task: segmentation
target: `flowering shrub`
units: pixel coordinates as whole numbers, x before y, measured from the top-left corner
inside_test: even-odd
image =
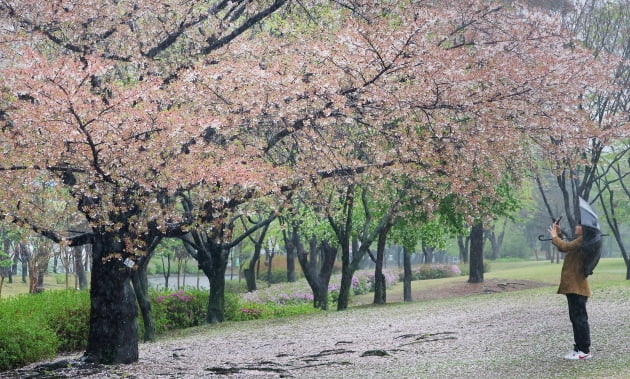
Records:
[[[340,290],[340,285],[338,284],[329,284],[328,289],[328,298],[329,304],[335,304],[338,302]]]
[[[363,270],[361,271],[357,271],[353,277],[351,286],[353,291],[353,295],[360,295],[374,291],[374,281],[375,275],[373,270]],[[386,288],[389,288],[395,284],[398,280],[398,276],[395,271],[387,270],[383,270],[383,275],[385,276],[385,280]]]
[[[457,265],[446,265],[430,264],[426,264],[412,269],[412,280],[419,280],[436,279],[457,276],[461,275],[462,273],[460,269]],[[400,273],[400,279],[402,280],[404,276],[404,273]]]
[[[267,306],[284,306],[289,305],[298,306],[304,304],[312,304],[314,299],[311,288],[305,280],[300,280],[296,282],[279,284],[243,294],[239,297],[243,302],[249,304],[263,304]],[[352,279],[351,286],[351,295],[358,295],[368,293],[374,291],[374,270],[362,270],[356,272]],[[341,275],[339,274],[332,277],[328,286],[328,298],[329,304],[333,305],[337,303],[339,296],[340,289]],[[384,270],[383,273],[385,277],[386,287],[388,288],[395,284],[398,280],[397,272],[390,270]]]
[[[261,317],[262,311],[258,309],[252,308],[242,307],[238,309],[240,311],[242,315],[242,319],[240,320],[244,320],[257,319]]]
[[[151,292],[153,310],[157,333],[166,330],[186,328],[203,324],[207,313],[206,306],[207,308],[208,295],[206,291],[191,290],[186,292],[182,290],[174,292]]]
[[[305,281],[298,281],[300,282],[286,283],[276,285],[255,291],[245,293],[241,297],[244,302],[252,302],[262,304],[269,303],[273,303],[277,305],[294,305],[298,304],[311,303],[313,299],[312,291]]]
[[[254,318],[256,318],[260,317],[261,313],[261,311],[256,309],[244,308],[240,308],[240,310],[243,314],[248,315],[249,315]]]

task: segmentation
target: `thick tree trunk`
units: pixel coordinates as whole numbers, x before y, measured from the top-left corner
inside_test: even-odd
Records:
[[[379,305],[386,303],[386,279],[381,268],[381,270],[377,270],[377,273],[375,273],[375,288],[373,304]]]
[[[315,239],[311,239],[310,244],[310,253],[305,251],[299,237],[299,233],[295,232],[292,234],[293,243],[296,249],[296,254],[300,265],[308,283],[313,293],[314,299],[314,307],[319,309],[328,310],[328,286],[336,257],[337,250],[324,240],[321,244],[322,256],[322,265],[318,269],[316,264],[317,260],[313,261],[313,251],[317,250],[317,244]]]
[[[225,321],[225,279],[224,275],[215,275],[210,281],[210,295],[206,320],[206,322],[211,324]]]
[[[44,268],[40,268],[42,269],[38,270],[35,288],[35,293],[40,293],[44,291],[45,289],[44,281],[46,272]]]
[[[328,285],[319,285],[312,287],[314,298],[314,308],[324,310],[328,310]]]
[[[91,296],[90,325],[85,355],[86,361],[104,364],[124,364],[136,362],[138,357],[137,307],[133,289],[130,283],[130,269],[120,260],[116,258],[106,258],[110,251],[103,251],[111,247],[101,242],[96,242],[93,247],[94,260],[93,258],[90,294]]]
[[[337,310],[344,310],[348,308],[349,304],[349,298],[351,287],[353,272],[354,272],[348,265],[342,268],[342,273],[338,301]]]
[[[209,279],[210,284],[208,308],[206,322],[211,324],[218,323],[225,321],[225,274],[227,266],[227,259],[225,259],[221,262],[217,262],[212,268],[210,273],[206,273]]]
[[[248,292],[252,292],[257,290],[256,279],[256,264],[259,259],[259,250],[256,250],[248,264],[247,268],[243,271],[246,281],[247,288]]]
[[[225,321],[225,277],[229,255],[229,250],[218,244],[212,244],[208,246],[208,251],[199,252],[199,266],[207,277],[210,285],[209,296],[206,319],[206,323],[213,324]]]
[[[249,261],[247,269],[243,271],[246,281],[247,288],[248,292],[252,292],[257,290],[256,279],[258,275],[258,271],[257,266],[259,267],[260,256],[261,250],[261,246],[256,240],[254,243],[255,246],[253,255],[250,261]]]
[[[483,230],[483,226],[480,221],[471,228],[470,239],[470,273],[468,283],[481,283],[484,281],[483,262],[483,245],[484,241]]]
[[[352,281],[352,277],[355,271],[351,264],[350,257],[349,245],[342,242],[341,240],[342,244],[342,271],[338,302],[337,306],[337,310],[344,310],[348,308],[349,302],[349,298],[351,287]],[[355,254],[357,253],[355,250]]]

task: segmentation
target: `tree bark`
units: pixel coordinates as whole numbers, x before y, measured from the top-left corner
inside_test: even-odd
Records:
[[[169,282],[171,266],[171,255],[167,254],[166,256],[162,255],[161,258],[163,276],[165,280],[165,288],[168,289],[169,287]],[[165,261],[165,257],[167,261],[165,266],[165,264],[164,259]]]
[[[219,245],[214,245],[210,252],[212,260],[203,260],[204,264],[200,266],[209,280],[210,287],[209,292],[209,298],[206,318],[206,322],[210,324],[219,323],[225,321],[225,276],[229,254],[229,250],[225,249]]]
[[[137,308],[134,293],[130,281],[130,269],[119,259],[113,257],[114,251],[108,251],[115,245],[101,240],[95,242],[93,246],[92,275],[90,293],[91,297],[90,318],[90,325],[85,355],[86,361],[104,364],[124,364],[136,362],[138,358]],[[111,254],[112,258],[107,257]]]
[[[286,257],[287,275],[287,282],[291,283],[296,281],[295,262],[295,256],[296,258],[295,249],[293,244],[290,240],[285,238]]]
[[[314,300],[313,304],[316,309],[328,310],[328,287],[337,253],[337,249],[332,246],[326,241],[320,242],[320,248],[322,252],[322,263],[318,272],[317,260],[312,257],[317,255],[312,253],[317,250],[317,242],[314,238],[310,240],[310,252],[306,252],[300,239],[298,231],[294,230],[292,233],[292,237],[293,244],[296,248],[296,254],[300,265],[307,281],[313,293]]]
[[[412,274],[411,267],[411,255],[409,251],[405,248],[403,249],[404,259],[403,257],[404,263],[404,267],[403,290],[403,297],[405,302],[412,302],[411,285]]]
[[[483,262],[483,245],[484,239],[482,222],[479,222],[472,226],[470,236],[470,266],[469,283],[481,283],[484,281]]]
[[[24,259],[23,257],[22,264],[22,281],[23,283],[27,283],[27,276],[28,278],[30,274],[29,273],[27,259]]]
[[[254,246],[254,252],[252,257],[248,265],[248,270],[244,270],[248,292],[257,291],[257,286],[256,281],[259,276],[260,264],[260,258],[263,245],[268,228],[270,224],[266,224],[266,225],[262,227],[259,235],[255,237],[251,235],[248,237]],[[256,224],[258,222],[250,221],[252,224]],[[247,227],[244,223],[244,228],[247,229]],[[259,223],[262,220],[258,220]]]
[[[86,273],[85,272],[83,262],[83,248],[79,246],[75,247],[72,247],[74,255],[74,268],[78,279],[79,289],[84,291],[88,286]]]
[[[352,280],[353,275],[356,270],[351,264],[350,253],[349,248],[349,244],[344,241],[340,238],[340,242],[342,246],[342,272],[340,285],[338,302],[337,306],[337,310],[344,310],[348,308],[349,302],[349,298]],[[354,253],[357,254],[356,250]]]
[[[272,278],[273,268],[272,264],[273,260],[275,254],[273,250],[269,251],[267,251],[266,259],[267,265],[267,280],[269,287],[272,283]]]
[[[377,245],[377,254],[375,272],[374,304],[386,304],[386,280],[383,271],[384,263],[385,247],[387,236],[392,226],[385,226],[379,233]]]
[[[457,236],[457,241],[459,249],[461,262],[465,264],[468,263],[469,254],[468,253],[468,249],[469,237],[464,238],[463,236]]]
[[[143,337],[145,342],[154,341],[156,340],[155,331],[155,323],[152,311],[151,303],[149,297],[149,285],[147,275],[147,268],[150,256],[144,259],[137,265],[137,269],[131,271],[131,279],[136,299],[142,315],[144,329],[144,333]]]
[[[257,290],[256,279],[256,264],[259,259],[260,250],[255,249],[254,253],[251,259],[249,260],[247,269],[243,270],[244,275],[246,280],[247,290],[248,292],[252,292]]]

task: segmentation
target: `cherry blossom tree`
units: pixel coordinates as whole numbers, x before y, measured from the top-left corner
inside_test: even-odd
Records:
[[[429,210],[439,204],[439,199],[454,194],[464,199],[470,223],[475,224],[489,215],[489,208],[480,205],[501,199],[494,184],[508,170],[516,180],[531,161],[536,148],[542,146],[548,149],[549,134],[559,133],[576,142],[592,131],[594,126],[583,105],[592,89],[612,90],[612,66],[575,43],[574,37],[552,17],[545,14],[529,13],[490,3],[457,4],[446,2],[439,5],[419,4],[417,8],[398,13],[395,8],[363,10],[360,17],[351,17],[339,25],[338,38],[303,45],[314,49],[301,52],[311,57],[304,60],[305,73],[301,81],[306,88],[300,95],[284,97],[285,103],[308,101],[303,107],[313,109],[308,113],[328,117],[308,118],[288,113],[282,106],[282,122],[271,125],[279,129],[267,139],[269,151],[283,144],[286,152],[299,150],[314,158],[300,160],[285,152],[288,161],[296,166],[296,172],[317,172],[320,177],[353,176],[350,185],[358,181],[377,183],[385,177],[406,174],[413,178],[424,178],[431,183],[432,201],[424,204]],[[396,24],[395,28],[385,28],[377,21],[385,18]],[[341,88],[329,84],[332,76]],[[312,62],[332,62],[331,66]],[[274,67],[271,57],[267,66]]]
[[[136,308],[130,282],[131,270],[146,257],[147,249],[155,238],[182,235],[198,220],[225,226],[230,221],[207,210],[293,189],[310,190],[321,185],[371,185],[376,190],[384,177],[407,177],[430,188],[431,200],[422,205],[429,215],[442,198],[455,194],[467,200],[469,218],[479,218],[481,200],[496,197],[493,183],[507,167],[517,173],[531,155],[529,140],[541,141],[552,131],[578,138],[588,131],[591,121],[579,106],[586,89],[606,87],[609,67],[580,46],[550,17],[484,1],[407,2],[345,1],[212,1],[194,2],[60,1],[45,2],[1,0],[0,4],[0,73],[3,83],[0,107],[2,120],[0,179],[5,190],[2,214],[54,240],[72,245],[93,244],[91,325],[86,358],[101,363],[127,363],[137,360]],[[65,189],[59,199],[71,198],[71,210],[88,228],[78,231],[57,231],[24,200],[34,189],[33,183],[50,182]],[[201,201],[190,212],[178,213],[172,198],[191,190]]]
[[[93,253],[90,330],[86,359],[103,363],[129,363],[138,359],[135,299],[130,284],[132,269],[145,258],[148,247],[157,236],[167,236],[185,221],[170,210],[167,200],[177,189],[197,185],[205,179],[213,185],[220,182],[227,188],[248,178],[230,165],[244,166],[246,148],[235,146],[221,153],[222,147],[208,148],[203,152],[209,165],[192,165],[201,153],[188,155],[188,146],[195,137],[208,142],[220,121],[209,112],[218,110],[203,103],[197,107],[189,101],[199,95],[186,85],[196,61],[231,42],[254,25],[284,5],[286,1],[258,2],[254,5],[247,2],[138,2],[98,1],[64,2],[2,1],[0,5],[2,89],[2,184],[6,189],[2,215],[17,223],[30,225],[32,229],[56,241],[72,245],[91,243]],[[65,187],[77,216],[87,222],[88,228],[75,232],[54,230],[54,224],[45,222],[24,199],[26,194],[34,191],[28,184],[46,182]],[[223,159],[211,160],[212,154]]]
[[[609,2],[597,0],[590,0],[577,3],[575,8],[565,14],[562,22],[569,28],[574,30],[579,39],[579,43],[590,48],[594,55],[606,56],[615,67],[611,74],[616,85],[602,90],[589,89],[588,95],[583,104],[593,122],[593,127],[579,133],[572,133],[562,129],[552,134],[551,139],[544,144],[544,156],[549,163],[544,168],[550,172],[555,180],[550,183],[544,180],[546,176],[541,174],[538,178],[538,183],[550,216],[557,217],[549,203],[553,195],[549,191],[554,191],[560,194],[562,210],[571,231],[579,220],[578,196],[593,201],[603,197],[609,198],[607,173],[614,172],[617,162],[625,160],[628,149],[623,147],[627,142],[630,131],[629,123],[630,99],[627,94],[630,83],[630,67],[628,63],[630,52],[628,25],[630,18],[630,5],[627,0]],[[612,212],[609,201],[601,201],[602,213]],[[617,239],[621,251],[626,252],[621,240]],[[616,227],[612,218],[609,226],[613,231]],[[630,261],[626,259],[628,271],[630,278]]]

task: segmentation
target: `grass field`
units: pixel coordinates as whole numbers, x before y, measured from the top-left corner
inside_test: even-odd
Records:
[[[15,295],[28,293],[29,287],[28,282],[23,284],[21,276],[13,276],[13,283],[8,283],[8,278],[5,278],[1,294],[0,294],[2,298],[6,298]],[[45,290],[55,290],[59,289],[61,290],[66,289],[65,283],[59,284],[57,282],[57,278],[53,275],[46,275],[44,280],[44,284]],[[70,287],[74,286],[74,277],[70,277]]]
[[[484,278],[493,278],[515,280],[528,280],[558,285],[562,263],[552,263],[545,261],[522,260],[518,261],[500,261],[488,261],[491,271],[484,274]],[[603,258],[597,267],[594,275],[589,278],[593,290],[608,283],[617,283],[625,281],[626,267],[622,258]],[[461,276],[452,278],[417,281],[412,282],[412,289],[426,289],[438,286],[442,286],[454,282],[467,281],[467,276]],[[1,295],[2,298],[24,293],[28,293],[28,283],[22,283],[21,276],[13,277],[14,283],[10,284],[5,280]],[[45,290],[66,289],[65,283],[58,283],[55,275],[46,275],[45,280]],[[399,290],[402,294],[402,285],[399,283],[387,293],[395,295]],[[74,277],[70,277],[70,286],[74,286]]]
[[[199,326],[153,343],[141,344],[141,362],[123,368],[105,367],[101,373],[89,377],[156,377],[167,374],[183,377],[208,376],[209,365],[220,365],[247,373],[253,367],[290,373],[292,377],[319,378],[391,378],[479,378],[605,378],[624,379],[630,377],[630,367],[627,363],[630,348],[627,344],[630,332],[626,317],[629,313],[630,281],[625,279],[626,266],[621,258],[608,258],[601,261],[590,281],[594,296],[589,301],[589,317],[592,321],[594,358],[586,362],[565,361],[561,358],[571,344],[571,332],[564,297],[555,294],[562,265],[543,261],[490,261],[490,270],[484,278],[513,281],[526,280],[549,284],[545,287],[488,295],[467,296],[373,306],[352,307],[344,312],[328,311],[269,320],[256,320]],[[412,292],[468,281],[466,276],[452,278],[417,281],[412,282]],[[363,351],[387,351],[390,356],[365,358],[360,355]],[[402,284],[398,283],[388,290],[388,298],[397,292],[402,293]],[[416,343],[408,343],[404,338],[413,335],[420,336]],[[174,358],[173,350],[185,358],[186,365]],[[317,365],[311,361],[315,355],[321,356]],[[65,288],[55,283],[49,288]]]
[[[547,261],[535,261],[490,261],[490,271],[484,274],[484,279],[522,280],[526,280],[549,284],[549,286],[557,286],[559,282],[562,263],[551,263]],[[601,288],[613,286],[625,286],[630,290],[630,281],[625,280],[626,270],[625,261],[621,258],[603,258],[595,269],[595,273],[588,279],[594,294]],[[465,283],[468,279],[468,275],[448,278],[416,281],[412,281],[412,292],[436,288],[456,283]],[[400,282],[387,291],[388,298],[395,298],[402,297],[403,287]],[[355,302],[365,304],[370,302],[373,294],[361,295],[361,299],[355,299]]]

